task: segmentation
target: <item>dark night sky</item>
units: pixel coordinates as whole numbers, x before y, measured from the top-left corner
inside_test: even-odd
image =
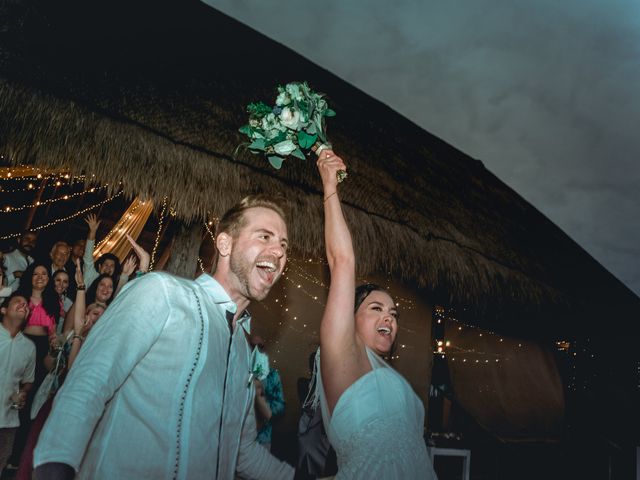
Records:
[[[395,109],[420,126],[468,154],[483,161],[485,166],[552,220],[633,291],[640,295],[640,121],[640,3],[635,0],[538,0],[501,2],[494,0],[459,1],[419,0],[322,0],[204,0],[208,4],[284,44]]]

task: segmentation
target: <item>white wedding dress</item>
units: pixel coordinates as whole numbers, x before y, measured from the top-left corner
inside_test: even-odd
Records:
[[[376,354],[367,348],[367,354],[373,369],[361,377],[343,392],[337,403],[331,417],[329,414],[317,358],[317,378],[320,404],[326,432],[329,440],[337,454],[338,470],[335,479],[403,479],[436,479],[423,437],[424,409],[422,402],[405,379]]]

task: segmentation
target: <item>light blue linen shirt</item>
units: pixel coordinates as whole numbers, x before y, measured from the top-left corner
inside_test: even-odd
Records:
[[[250,349],[244,333],[250,329],[250,316],[246,314],[237,321],[235,331],[231,330],[229,319],[235,314],[237,307],[217,281],[205,274],[193,281],[164,274],[152,273],[127,284],[92,329],[54,403],[52,412],[40,436],[34,455],[35,466],[50,462],[61,462],[72,466],[79,472],[77,478],[104,479],[150,478],[157,479],[233,479],[237,473],[244,478],[284,479],[293,477],[293,468],[275,458],[255,441],[254,388],[250,380]]]

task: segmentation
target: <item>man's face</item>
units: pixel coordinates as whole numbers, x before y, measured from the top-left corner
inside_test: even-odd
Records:
[[[18,248],[24,253],[30,253],[35,248],[36,244],[36,235],[33,233],[26,233],[21,237]]]
[[[79,240],[74,243],[72,250],[72,254],[74,258],[81,258],[84,256],[86,245],[86,240]]]
[[[253,207],[244,212],[244,225],[232,240],[230,256],[230,267],[232,278],[232,285],[236,287],[239,294],[249,300],[259,301],[264,299],[281,275],[287,259],[287,230],[284,220],[273,210],[262,207]]]
[[[10,300],[8,305],[6,308],[2,308],[2,312],[3,316],[12,320],[17,320],[21,322],[25,321],[29,313],[28,303],[25,297],[19,296],[15,296]]]
[[[68,245],[64,244],[59,244],[54,247],[51,254],[52,263],[57,267],[61,267],[65,265],[69,258],[70,253],[70,249]]]
[[[105,259],[102,263],[99,270],[100,275],[101,274],[106,274],[111,276],[114,274],[116,265],[113,259]]]

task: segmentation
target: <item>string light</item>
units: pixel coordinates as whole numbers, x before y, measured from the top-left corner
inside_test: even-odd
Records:
[[[93,209],[105,204],[122,195],[122,192],[118,192],[112,196],[98,203],[83,209],[75,213],[52,221],[44,225],[36,227],[31,228],[27,231],[35,232],[66,221],[76,217],[85,213]],[[19,232],[17,233],[11,234],[0,237],[0,240],[3,240],[20,237],[24,232]]]
[[[0,193],[14,193],[27,192],[35,190],[36,186],[32,183],[27,183],[27,187],[23,188],[5,189],[0,184]],[[83,179],[78,179],[77,180],[75,176],[71,181],[67,183],[67,186],[72,186],[81,183],[85,183]],[[56,186],[51,183],[45,184],[45,189],[51,188]]]
[[[217,224],[219,220],[219,218],[215,217],[217,218],[210,219],[207,221],[203,222],[205,228],[214,244],[215,246],[215,237],[211,229],[210,228],[214,223]]]
[[[200,268],[202,272],[202,273],[206,273],[204,268],[203,259],[202,261],[201,257],[197,257],[197,261]]]
[[[10,171],[5,175],[0,177],[0,181],[14,181],[19,179],[25,181],[47,180],[52,179],[62,179],[66,180],[70,179],[82,181],[86,179],[86,175],[71,176],[68,174],[60,175],[62,174],[56,173],[48,174],[44,175],[40,173],[30,176],[25,176],[21,175],[15,176],[14,172]],[[96,175],[92,175],[93,178]]]
[[[107,243],[116,232],[119,232],[122,227],[125,223],[138,208],[142,205],[144,205],[144,202],[137,202],[131,210],[131,211],[127,217],[123,217],[108,233],[104,238],[95,245],[95,250],[100,249],[103,244]]]
[[[20,211],[26,209],[55,203],[59,201],[66,200],[90,193],[94,193],[97,189],[98,190],[106,188],[110,184],[105,184],[104,186],[98,187],[94,187],[88,190],[71,194],[66,194],[61,197],[49,199],[44,201],[38,201],[33,204],[27,204],[15,207],[8,206],[1,210],[0,209],[0,213],[10,213]]]
[[[163,224],[163,220],[164,218],[167,205],[167,198],[166,195],[163,199],[162,207],[159,219],[159,223],[154,245],[151,256],[150,267],[149,265],[149,270],[152,271],[155,263],[155,259],[158,247]],[[201,262],[200,258],[197,259]]]

